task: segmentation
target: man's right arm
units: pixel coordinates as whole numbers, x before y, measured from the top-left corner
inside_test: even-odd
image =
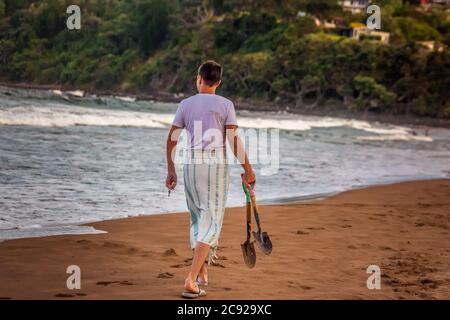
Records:
[[[171,190],[175,189],[177,182],[177,178],[174,161],[174,155],[175,151],[178,141],[182,129],[176,126],[172,126],[169,132],[166,143],[166,148],[167,170],[166,187]]]

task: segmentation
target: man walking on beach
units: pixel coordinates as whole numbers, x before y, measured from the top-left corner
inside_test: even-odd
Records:
[[[208,285],[207,267],[205,261],[211,262],[215,255],[221,230],[229,184],[229,171],[226,159],[226,136],[233,152],[240,162],[244,170],[244,179],[251,184],[255,184],[255,176],[241,141],[237,134],[237,123],[233,102],[215,93],[221,83],[222,67],[217,62],[207,61],[198,68],[196,84],[199,93],[180,102],[170,130],[167,141],[167,156],[168,172],[165,186],[172,191],[178,182],[173,158],[180,133],[182,129],[186,129],[188,136],[187,158],[184,164],[184,180],[186,200],[190,215],[190,243],[194,253],[191,269],[185,281],[182,297],[189,298],[196,298],[207,294],[203,289],[199,289],[198,285]]]

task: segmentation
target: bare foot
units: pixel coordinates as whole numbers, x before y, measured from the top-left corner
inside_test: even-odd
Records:
[[[201,285],[207,285],[208,283],[208,276],[207,265],[205,262],[202,267],[197,278],[198,283]]]
[[[194,282],[188,277],[189,278],[186,278],[184,286],[184,289],[188,292],[198,293],[200,291],[197,284]]]

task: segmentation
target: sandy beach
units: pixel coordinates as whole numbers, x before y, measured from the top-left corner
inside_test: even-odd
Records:
[[[210,267],[210,282],[207,299],[450,299],[450,179],[401,183],[350,191],[322,200],[283,205],[261,206],[263,226],[271,236],[274,246],[273,254],[265,257],[259,250],[256,268],[249,269],[244,265],[240,245],[245,237],[244,208],[231,208],[226,211],[219,253],[219,265]],[[91,224],[96,228],[109,233],[92,235],[58,236],[13,240],[0,243],[0,299],[178,299],[189,267],[191,253],[188,241],[188,213],[178,213],[107,221]],[[81,269],[82,290],[68,290],[66,286],[66,267],[77,264]],[[381,269],[381,290],[368,290],[366,268],[370,265],[378,265]]]

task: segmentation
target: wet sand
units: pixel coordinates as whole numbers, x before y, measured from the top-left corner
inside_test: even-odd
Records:
[[[226,210],[217,266],[210,266],[210,282],[207,299],[450,299],[450,179],[401,183],[346,192],[324,200],[282,205],[260,206],[263,228],[269,232],[275,249],[270,256],[265,256],[257,249],[257,266],[253,269],[247,268],[243,262],[240,246],[245,237],[245,208],[231,208]],[[191,254],[188,238],[188,213],[178,213],[107,221],[91,224],[98,229],[108,231],[108,234],[61,236],[13,240],[0,243],[0,299],[178,299],[189,267]],[[366,285],[367,275],[366,270],[369,265],[378,265],[381,269],[381,290],[369,290]],[[68,265],[78,265],[81,269],[81,290],[69,290],[66,286]]]

